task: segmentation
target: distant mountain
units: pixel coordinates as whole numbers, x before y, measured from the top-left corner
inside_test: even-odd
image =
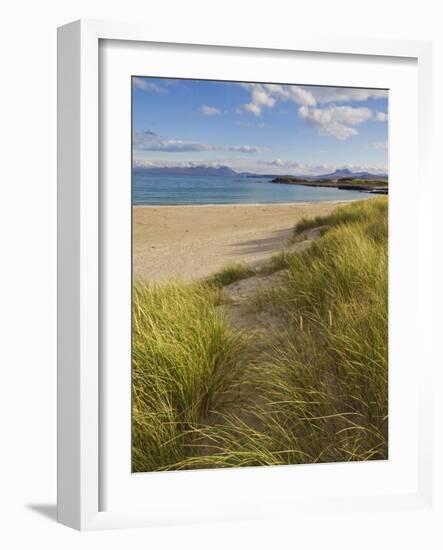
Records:
[[[181,166],[173,167],[149,167],[139,166],[134,167],[134,171],[148,174],[179,175],[217,176],[236,176],[239,174],[227,166],[212,167],[201,165],[200,166],[180,167]]]
[[[346,168],[336,170],[332,173],[317,175],[309,175],[299,174],[295,175],[291,174],[261,174],[245,172],[240,173],[239,175],[250,177],[268,177],[272,178],[279,177],[285,177],[285,176],[303,181],[332,180],[338,180],[344,178],[352,178],[362,180],[377,180],[381,181],[388,180],[387,174],[376,174],[364,171],[360,172],[353,172]]]
[[[315,181],[319,179],[330,179],[353,178],[363,180],[387,180],[389,177],[385,174],[375,174],[364,171],[365,172],[353,172],[346,168],[341,169],[337,169],[333,173],[315,176],[306,176],[306,178]]]
[[[210,176],[221,176],[268,177],[270,178],[282,176],[281,174],[261,174],[249,172],[236,172],[228,166],[222,166],[214,167],[203,165],[185,167],[177,166],[164,167],[138,166],[134,167],[134,171],[147,174],[166,175],[187,175]],[[293,175],[287,174],[288,176],[305,180],[315,181],[328,179],[331,180],[345,178],[353,178],[361,180],[388,180],[387,174],[375,174],[367,172],[353,172],[346,168],[336,170],[332,173],[320,175]]]

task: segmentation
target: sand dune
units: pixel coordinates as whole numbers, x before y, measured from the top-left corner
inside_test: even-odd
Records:
[[[285,247],[294,225],[301,219],[327,214],[334,210],[341,202],[306,203],[267,205],[222,205],[200,206],[137,206],[133,208],[133,256],[134,278],[158,281],[176,277],[187,280],[204,277],[216,271],[228,263],[241,262],[252,264],[265,260]]]

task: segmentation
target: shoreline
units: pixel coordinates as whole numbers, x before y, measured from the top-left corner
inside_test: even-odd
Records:
[[[346,199],[334,200],[314,201],[292,202],[268,203],[208,203],[186,204],[175,204],[171,203],[165,204],[132,204],[132,208],[158,208],[169,207],[177,208],[200,207],[257,207],[290,206],[306,205],[329,204],[339,204],[359,201],[364,199],[357,198],[355,199]],[[370,196],[365,198],[371,198]]]
[[[305,218],[328,215],[341,205],[350,201],[329,201],[308,203],[209,205],[145,205],[135,206],[132,211],[133,231],[133,280],[164,281],[176,278],[189,281],[203,278],[216,272],[229,264],[257,265],[268,260],[277,253],[285,249],[296,223]]]

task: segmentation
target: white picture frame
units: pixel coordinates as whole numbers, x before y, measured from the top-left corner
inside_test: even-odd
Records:
[[[101,327],[100,304],[104,294],[99,283],[102,263],[100,212],[102,208],[99,179],[100,137],[99,112],[100,41],[124,41],[129,45],[138,43],[193,44],[204,50],[214,46],[228,48],[232,54],[246,48],[260,51],[328,53],[351,56],[389,57],[394,61],[409,58],[417,62],[418,80],[418,181],[424,192],[429,192],[429,163],[431,116],[430,104],[431,48],[427,42],[418,42],[324,37],[298,33],[296,37],[284,37],[280,40],[264,37],[232,37],[227,42],[220,36],[186,36],[186,29],[170,37],[145,26],[112,22],[78,21],[60,28],[58,38],[59,57],[58,62],[58,180],[59,184],[58,207],[58,276],[59,280],[58,329],[58,517],[60,523],[83,530],[283,516],[292,512],[297,504],[282,494],[282,502],[278,504],[275,494],[269,501],[251,498],[248,507],[235,505],[226,501],[218,505],[186,508],[183,504],[173,508],[151,506],[141,507],[114,504],[111,510],[102,510],[100,485],[103,481],[103,440],[102,425],[104,409],[100,402],[102,369],[99,344]],[[407,489],[381,495],[374,494],[314,496],[303,500],[303,508],[311,513],[339,509],[344,513],[357,507],[363,511],[430,508],[432,504],[431,395],[431,358],[429,336],[423,330],[414,345],[423,352],[418,382],[415,388],[417,401],[417,456],[413,466],[418,468],[416,478]],[[416,261],[422,278],[428,274],[431,250],[422,247]],[[421,203],[420,232],[430,221],[430,197]],[[417,301],[420,315],[430,315],[429,295],[421,294]],[[177,483],[177,473],[168,473],[168,485]],[[290,471],[278,469],[280,480]],[[204,472],[206,481],[215,472]],[[322,477],[330,475],[326,469]],[[159,477],[155,485],[162,485]]]

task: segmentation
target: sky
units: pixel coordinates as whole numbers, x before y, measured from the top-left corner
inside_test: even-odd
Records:
[[[315,86],[292,84],[249,83],[142,77],[132,77],[133,117],[133,166],[228,166],[234,170],[261,173],[307,175],[322,174],[340,168],[386,174],[388,170],[388,90]]]

